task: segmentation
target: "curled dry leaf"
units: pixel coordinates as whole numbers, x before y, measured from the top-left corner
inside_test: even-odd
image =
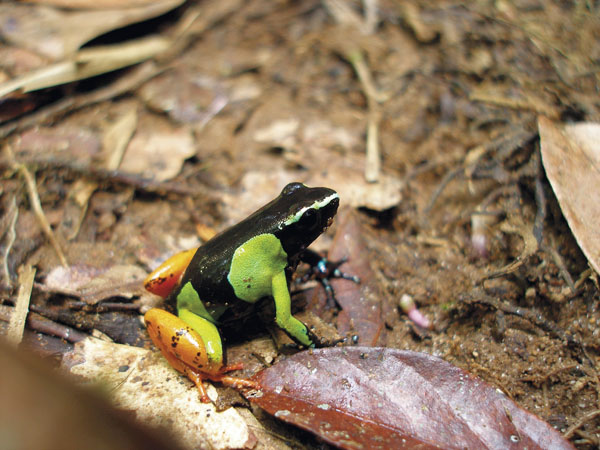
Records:
[[[539,117],[538,124],[540,135],[542,158],[545,171],[557,198],[563,213],[581,249],[596,272],[600,273],[600,229],[597,225],[600,221],[600,203],[597,196],[600,191],[600,124],[594,123],[581,123],[563,126],[557,125],[545,117]]]
[[[497,389],[485,383],[478,378],[436,357],[422,353],[383,348],[344,347],[321,349],[299,353],[259,373],[255,378],[261,385],[262,395],[250,400],[280,419],[313,432],[331,444],[344,448],[396,448],[497,449],[574,449],[572,445],[548,424],[518,406]]]

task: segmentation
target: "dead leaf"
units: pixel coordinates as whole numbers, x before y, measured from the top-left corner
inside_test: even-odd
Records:
[[[337,317],[337,330],[343,336],[350,334],[358,336],[361,345],[366,346],[382,345],[385,332],[382,316],[382,298],[379,286],[367,255],[366,240],[361,223],[356,212],[350,208],[346,208],[339,214],[335,237],[329,250],[328,257],[330,261],[337,261],[347,257],[347,261],[339,268],[344,272],[350,275],[359,277],[361,283],[355,283],[351,281],[337,278],[330,280],[335,293],[336,300],[341,309]],[[320,307],[314,312],[318,315],[322,314],[321,310],[325,305],[326,297],[324,289],[313,289],[313,299],[310,304],[318,303]]]
[[[120,166],[121,171],[137,174],[155,181],[165,181],[173,178],[179,174],[185,160],[195,155],[196,149],[191,131],[185,127],[174,129],[165,123],[158,122],[150,125],[140,126],[128,146]]]
[[[130,298],[139,293],[142,288],[142,281],[147,275],[146,271],[136,265],[114,265],[109,267],[99,268],[83,264],[76,264],[68,267],[59,266],[51,270],[46,277],[44,286],[47,291],[61,293],[78,297],[87,303],[94,304],[111,297],[121,297]]]
[[[597,196],[600,191],[600,123],[584,123],[562,126],[556,124],[541,115],[538,120],[543,165],[564,215],[581,249],[596,272],[600,273],[600,210],[600,203]]]
[[[61,8],[72,9],[99,9],[122,8],[124,4],[122,0],[24,0],[24,2],[50,5]],[[156,0],[128,0],[126,4],[128,8],[137,7],[147,5],[154,5],[157,3],[163,3]]]
[[[112,403],[120,409],[134,411],[138,420],[143,423],[155,427],[163,427],[171,430],[183,446],[190,449],[203,448],[225,449],[234,448],[252,448],[256,439],[244,420],[233,407],[218,413],[213,404],[201,402],[196,388],[176,372],[159,353],[135,347],[104,342],[93,338],[89,338],[76,345],[72,353],[65,356],[62,364],[73,374],[105,386],[111,397]],[[216,399],[216,390],[208,384],[208,395]]]
[[[22,133],[13,145],[13,150],[18,161],[26,163],[30,161],[40,162],[48,160],[69,161],[84,165],[91,164],[101,151],[101,143],[98,135],[88,128],[81,126],[74,126],[66,124],[49,127],[36,127]]]
[[[128,7],[117,9],[86,11],[73,11],[58,9],[41,5],[30,5],[14,2],[8,2],[0,5],[0,21],[12,25],[0,27],[0,33],[3,38],[16,46],[26,48],[46,56],[55,61],[65,58],[72,54],[85,43],[102,34],[118,28],[158,16],[180,5],[184,0],[166,0],[152,2],[143,6],[135,7]]]
[[[133,65],[151,58],[164,51],[169,47],[170,43],[168,39],[158,36],[151,36],[119,44],[87,48],[79,51],[70,59],[53,64],[24,74],[7,82],[0,84],[0,98],[16,91],[27,92],[56,86],[88,78]]]
[[[437,448],[456,449],[473,448],[484,449],[573,449],[574,447],[549,425],[532,414],[520,408],[500,391],[467,372],[429,354],[383,348],[341,347],[301,352],[259,373],[254,379],[260,383],[262,394],[250,400],[281,420],[311,431],[326,441],[342,448]]]
[[[364,178],[364,170],[356,170],[357,165],[352,163],[353,157],[348,156],[335,165],[329,168],[326,174],[316,173],[307,180],[307,184],[316,186],[321,185],[330,187],[338,192],[341,200],[341,204],[357,208],[362,207],[377,211],[381,211],[392,208],[398,205],[402,199],[403,182],[397,177],[392,176],[384,171],[379,176],[379,181],[375,183],[369,183]],[[364,156],[356,156],[355,159],[364,159]]]
[[[151,109],[167,114],[179,123],[196,123],[202,128],[229,103],[229,98],[225,91],[224,85],[220,80],[198,75],[191,77],[178,71],[170,71],[149,81],[139,90],[139,94]]]
[[[123,157],[126,148],[137,126],[138,116],[136,109],[132,107],[114,120],[114,122],[107,126],[103,138],[103,151],[106,156],[105,165],[106,169],[110,170],[114,170],[118,169]]]

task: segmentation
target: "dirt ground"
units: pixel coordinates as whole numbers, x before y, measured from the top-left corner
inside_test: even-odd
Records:
[[[0,135],[3,141],[2,180],[3,320],[7,321],[29,265],[36,267],[28,325],[24,343],[56,359],[94,329],[123,344],[150,346],[138,316],[153,301],[139,290],[142,276],[175,251],[192,247],[272,199],[289,180],[332,187],[341,194],[340,218],[316,247],[326,252],[348,211],[357,212],[353,238],[363,240],[366,251],[349,256],[369,264],[372,285],[377,287],[380,331],[361,343],[430,353],[477,375],[562,432],[579,449],[600,447],[600,383],[598,371],[600,320],[598,279],[575,240],[547,177],[541,158],[538,120],[541,115],[555,122],[599,121],[600,6],[595,2],[500,1],[496,2],[437,2],[229,1],[212,4],[188,2],[156,18],[101,34],[88,45],[109,45],[154,34],[171,39],[169,46],[131,68],[1,99]],[[0,58],[0,81],[52,63],[25,43],[9,42]],[[432,324],[430,330],[414,324],[399,307],[399,298],[408,293]],[[36,209],[36,196],[49,226],[45,233]],[[109,164],[116,146],[124,149],[116,165]],[[327,310],[321,320],[335,324],[338,316]],[[70,270],[63,269],[57,248],[61,249]],[[236,334],[235,342],[257,334]],[[599,201],[597,192],[590,192],[589,202]],[[98,279],[84,287],[76,280]],[[64,325],[79,330],[66,336]]]

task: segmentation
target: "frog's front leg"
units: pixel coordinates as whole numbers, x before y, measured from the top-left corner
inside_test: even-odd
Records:
[[[275,318],[277,325],[281,328],[293,339],[297,342],[308,347],[315,347],[315,343],[314,334],[306,327],[307,326],[291,314],[291,301],[285,271],[282,271],[274,275],[272,279],[272,293],[275,304]]]
[[[203,384],[203,379],[210,379],[238,389],[243,388],[258,389],[258,384],[250,380],[224,375],[228,372],[242,368],[242,364],[223,366],[223,357],[221,339],[216,326],[209,321],[185,309],[179,310],[179,317],[158,308],[153,308],[146,313],[144,317],[149,334],[152,340],[173,368],[184,374],[196,385],[200,393],[202,402],[211,402]]]

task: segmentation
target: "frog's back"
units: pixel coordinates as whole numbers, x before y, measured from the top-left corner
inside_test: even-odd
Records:
[[[232,306],[238,300],[228,280],[231,263],[235,251],[249,240],[261,234],[271,234],[277,237],[288,255],[288,261],[295,260],[300,252],[305,248],[326,228],[325,224],[301,233],[291,228],[298,219],[297,214],[307,210],[324,198],[332,197],[333,211],[327,211],[331,218],[337,209],[337,194],[333,190],[326,188],[309,188],[299,183],[288,184],[278,197],[239,223],[227,229],[210,240],[197,250],[184,275],[179,289],[175,291],[175,297],[185,283],[190,282],[208,309],[213,305],[223,305]]]
[[[284,215],[275,213],[276,208],[273,204],[276,199],[237,224],[225,230],[198,248],[183,277],[179,287],[183,286],[190,281],[204,303],[222,304],[231,303],[236,300],[236,296],[227,278],[230,268],[232,258],[235,250],[252,238],[260,234],[269,233],[274,234],[278,231],[276,226]],[[176,296],[180,289],[175,292]]]

